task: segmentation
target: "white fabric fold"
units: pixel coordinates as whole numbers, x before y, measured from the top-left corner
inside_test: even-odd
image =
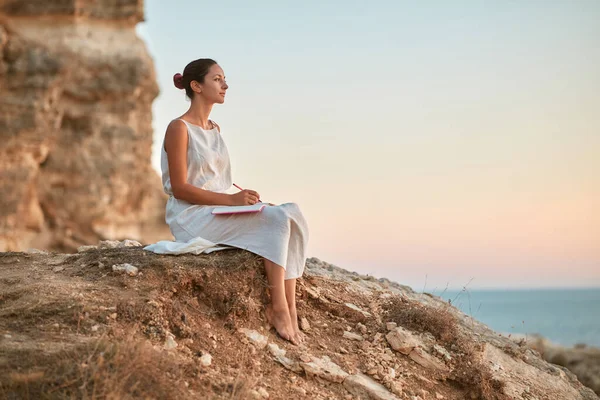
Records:
[[[206,254],[220,250],[232,249],[236,247],[219,245],[212,242],[201,237],[195,237],[186,242],[168,241],[166,240],[158,242],[154,244],[147,245],[144,250],[153,252],[159,254],[170,254],[174,255],[183,254]]]

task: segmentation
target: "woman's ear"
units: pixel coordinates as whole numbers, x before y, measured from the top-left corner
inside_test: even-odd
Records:
[[[201,86],[197,81],[193,80],[190,84],[191,87],[194,92],[198,92],[199,94],[202,90],[202,88]]]

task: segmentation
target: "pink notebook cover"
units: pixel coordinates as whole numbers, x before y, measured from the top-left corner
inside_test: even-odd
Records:
[[[234,214],[253,213],[262,211],[263,208],[267,205],[263,203],[258,203],[254,205],[244,206],[232,206],[216,207],[212,212],[213,215],[223,215]]]

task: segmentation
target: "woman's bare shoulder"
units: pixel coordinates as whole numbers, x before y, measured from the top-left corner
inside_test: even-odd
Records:
[[[213,128],[215,128],[215,126],[220,134],[220,127],[215,121],[211,119],[210,121],[213,126]]]

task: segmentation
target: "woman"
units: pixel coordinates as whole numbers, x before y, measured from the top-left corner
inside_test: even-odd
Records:
[[[216,206],[233,206],[252,205],[260,201],[259,192],[247,189],[231,194],[225,193],[233,186],[229,156],[218,125],[209,118],[213,105],[224,103],[226,92],[228,88],[222,68],[213,59],[198,59],[188,64],[182,74],[174,75],[174,83],[177,88],[184,89],[191,102],[188,111],[170,123],[167,129],[161,154],[162,179],[165,192],[170,196],[166,208],[166,220],[177,241],[188,241],[198,236],[218,244],[223,244],[245,249],[263,257],[272,301],[267,307],[266,314],[270,324],[274,326],[281,337],[297,345],[302,339],[298,326],[295,296],[296,279],[302,275],[306,258],[305,253],[308,237],[307,223],[296,204],[269,205],[257,213],[230,215],[212,215],[212,209]]]

